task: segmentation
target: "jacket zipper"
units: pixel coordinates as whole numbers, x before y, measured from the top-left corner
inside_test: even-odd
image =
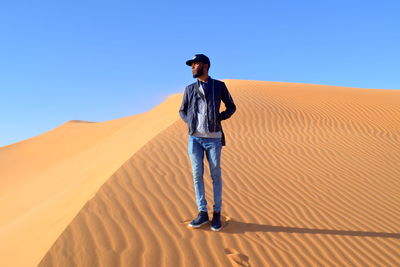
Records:
[[[214,118],[214,132],[216,132],[216,117],[215,102],[215,96],[214,85],[214,81],[213,79],[213,84],[212,88],[213,92],[213,102]]]

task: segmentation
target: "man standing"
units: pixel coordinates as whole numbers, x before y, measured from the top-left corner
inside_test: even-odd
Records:
[[[179,113],[184,122],[188,124],[188,153],[191,161],[193,178],[197,206],[199,211],[198,216],[188,226],[196,228],[209,222],[207,210],[207,202],[205,193],[203,177],[204,171],[204,152],[209,163],[212,180],[214,197],[213,216],[211,223],[211,230],[218,231],[222,228],[221,219],[222,195],[222,187],[221,166],[220,168],[222,146],[225,146],[225,136],[222,129],[221,121],[229,118],[235,112],[236,107],[232,98],[224,82],[212,79],[208,74],[210,66],[210,61],[208,57],[202,54],[197,54],[185,63],[192,68],[193,78],[197,78],[196,82],[189,85],[185,88],[182,104],[180,108]],[[226,108],[223,112],[219,113],[221,100],[224,102]]]

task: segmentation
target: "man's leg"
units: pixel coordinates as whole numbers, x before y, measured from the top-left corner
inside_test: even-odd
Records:
[[[207,202],[205,192],[203,176],[204,172],[204,162],[203,164],[204,156],[204,149],[199,142],[199,138],[195,137],[189,135],[188,146],[188,152],[191,162],[193,179],[195,191],[196,201],[199,211],[207,211]]]
[[[215,212],[220,212],[222,207],[222,180],[220,162],[221,164],[221,155],[222,143],[220,138],[210,138],[206,145],[205,144],[206,149],[206,153],[207,159],[209,163],[210,168],[210,172],[212,179],[213,185],[214,199],[214,203],[213,208]]]

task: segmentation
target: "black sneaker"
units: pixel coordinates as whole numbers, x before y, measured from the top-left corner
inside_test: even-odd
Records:
[[[203,225],[209,222],[209,220],[208,213],[204,211],[200,211],[197,218],[192,221],[188,226],[194,228],[198,228]]]
[[[222,227],[221,220],[221,213],[219,212],[215,212],[214,210],[213,215],[213,216],[211,224],[211,230],[215,231],[219,231]]]

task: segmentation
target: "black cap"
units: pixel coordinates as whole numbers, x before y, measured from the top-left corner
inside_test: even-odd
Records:
[[[210,67],[210,61],[208,57],[203,54],[197,54],[191,59],[186,61],[186,65],[191,66],[193,62],[201,62],[209,65]]]

